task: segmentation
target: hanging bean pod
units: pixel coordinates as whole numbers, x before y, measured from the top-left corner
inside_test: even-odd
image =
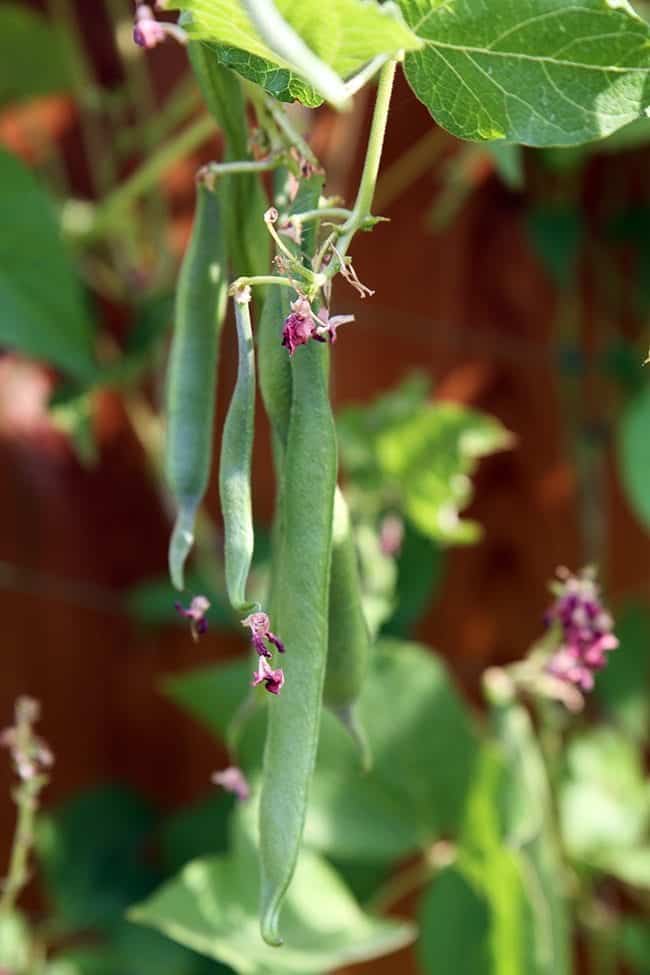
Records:
[[[282,943],[278,927],[280,907],[296,866],[304,824],[309,786],[314,766],[320,726],[322,692],[327,648],[329,583],[332,531],[333,501],[337,468],[335,432],[326,378],[328,349],[313,342],[297,354],[292,364],[292,402],[284,464],[283,527],[277,596],[277,625],[286,646],[284,689],[279,697],[270,701],[260,813],[261,869],[261,928],[264,939],[273,946]]]
[[[224,522],[225,564],[226,584],[229,600],[234,609],[243,614],[251,607],[246,600],[246,586],[253,554],[254,542],[251,491],[251,467],[254,432],[255,392],[255,362],[249,303],[251,299],[249,288],[234,295],[238,348],[238,371],[236,383],[223,429],[220,463],[219,482],[222,513]]]
[[[195,515],[206,489],[210,471],[219,341],[225,313],[226,296],[224,231],[219,196],[198,181],[196,212],[191,238],[181,268],[176,296],[174,333],[168,369],[166,395],[167,430],[165,464],[167,482],[178,505],[178,514],[169,546],[169,570],[174,587],[182,590],[184,582],[184,563],[192,546]]]

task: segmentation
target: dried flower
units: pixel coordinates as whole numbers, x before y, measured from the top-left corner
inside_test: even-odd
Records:
[[[283,670],[280,668],[274,670],[269,665],[265,656],[259,655],[258,669],[253,674],[252,686],[256,686],[263,683],[268,691],[275,695],[279,694],[285,680]]]
[[[276,647],[279,652],[284,653],[285,649],[284,645],[280,639],[270,630],[270,621],[268,615],[263,612],[255,612],[246,617],[242,622],[242,626],[250,628],[251,632],[251,641],[254,648],[259,655],[270,659],[272,654],[263,641],[267,641]]]
[[[175,608],[178,613],[185,618],[190,619],[192,636],[195,641],[207,631],[207,625],[206,614],[211,605],[209,601],[204,595],[198,595],[192,598],[189,608],[185,608],[178,602],[175,603]]]
[[[243,801],[247,800],[250,795],[250,786],[242,770],[239,767],[231,766],[223,770],[214,773],[211,777],[211,781],[237,796],[237,798]]]
[[[338,326],[355,321],[355,315],[338,315],[330,317],[329,310],[326,308],[321,309],[316,317],[317,324],[314,332],[313,337],[321,341],[327,340],[332,344],[336,341]]]
[[[607,653],[618,646],[618,640],[612,631],[613,625],[612,617],[602,605],[599,588],[590,570],[585,570],[577,577],[564,568],[557,572],[560,580],[554,588],[557,598],[546,614],[545,621],[547,625],[558,624],[561,632],[561,643],[546,665],[548,673],[585,691],[590,691],[594,684],[594,673],[603,668],[607,661]]]
[[[284,322],[282,334],[282,344],[288,351],[291,357],[294,353],[296,348],[301,345],[307,344],[314,332],[310,303],[305,297],[301,296],[291,304],[291,312]]]

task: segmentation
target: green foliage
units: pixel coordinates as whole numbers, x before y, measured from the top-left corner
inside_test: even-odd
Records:
[[[96,371],[92,350],[92,333],[80,284],[60,236],[58,224],[51,202],[31,172],[17,159],[0,148],[0,224],[3,229],[0,245],[0,344],[55,365],[82,382],[91,381]]]
[[[646,529],[650,532],[650,491],[649,487],[650,457],[650,384],[646,384],[645,388],[629,402],[623,414],[618,431],[618,455],[619,471],[629,504]]]
[[[558,207],[531,208],[527,213],[526,228],[530,242],[552,280],[556,286],[565,289],[570,287],[574,282],[578,257],[583,241],[584,229],[580,212],[574,208]]]
[[[476,541],[480,536],[480,527],[474,522],[460,519],[459,512],[471,501],[472,491],[470,476],[475,470],[478,459],[511,446],[512,438],[498,420],[469,408],[445,401],[426,402],[426,386],[416,377],[368,407],[349,407],[339,415],[338,426],[341,453],[343,464],[354,486],[363,496],[364,507],[378,511],[389,504],[397,505],[420,533],[432,539],[446,543],[465,544]]]
[[[650,887],[650,790],[643,771],[642,760],[638,747],[621,733],[609,728],[600,727],[578,735],[570,743],[567,754],[567,768],[560,798],[563,835],[567,850],[579,863],[598,871],[613,874],[625,882],[642,887]]]
[[[403,540],[397,560],[397,572],[395,610],[382,627],[382,636],[408,637],[416,624],[434,600],[444,573],[444,553],[441,546],[415,529],[411,524],[406,522]]]
[[[58,917],[69,928],[110,927],[120,920],[125,910],[134,900],[143,896],[160,880],[160,874],[148,863],[145,845],[158,819],[156,811],[141,798],[132,792],[116,786],[103,786],[80,794],[40,820],[36,841],[46,889]]]
[[[20,912],[12,910],[8,912],[3,911],[0,915],[0,969],[7,971],[20,973],[27,970],[30,952],[30,937],[29,926],[26,919]]]
[[[17,3],[5,3],[0,9],[0,61],[2,68],[0,79],[0,107],[12,102],[37,96],[67,91],[72,87],[72,75],[69,67],[67,47],[61,28],[50,25],[43,16]]]
[[[642,116],[649,102],[650,31],[627,3],[595,0],[495,0],[489,5],[480,0],[399,0],[408,23],[427,42],[423,50],[407,54],[404,68],[412,89],[438,122],[459,138],[481,141],[502,139],[534,146],[571,145],[599,138]]]
[[[626,734],[640,743],[647,740],[650,726],[650,614],[646,607],[631,604],[616,615],[616,633],[621,646],[609,657],[607,667],[599,674],[596,682],[595,693],[604,708],[606,715],[620,726]]]
[[[302,853],[283,909],[283,932],[286,940],[281,952],[267,946],[257,934],[258,892],[258,871],[254,824],[257,817],[256,803],[251,802],[248,809],[240,809],[231,854],[225,857],[200,859],[188,864],[179,875],[130,912],[133,919],[156,928],[186,946],[231,965],[242,975],[266,975],[270,972],[286,975],[316,975],[352,962],[373,958],[404,946],[415,938],[412,926],[403,922],[380,920],[363,913],[333,869],[320,857],[308,851]]]
[[[351,75],[377,54],[394,54],[401,49],[410,50],[419,46],[419,41],[396,15],[394,10],[360,0],[331,0],[325,6],[316,0],[278,0],[277,10],[312,51],[343,78]],[[244,5],[236,0],[229,0],[210,6],[195,0],[184,0],[175,4],[192,16],[186,25],[192,37],[211,43],[220,61],[281,100],[297,99],[312,107],[320,103],[321,95],[299,78],[295,66],[286,61],[261,40],[246,12]]]
[[[420,904],[418,917],[421,930],[421,935],[417,945],[418,955],[425,973],[433,975],[456,975],[460,972],[466,972],[472,975],[492,975],[488,945],[490,918],[488,905],[485,899],[470,883],[457,867],[449,867],[442,870],[429,887]]]

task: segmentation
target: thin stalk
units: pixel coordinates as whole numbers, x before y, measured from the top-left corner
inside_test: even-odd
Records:
[[[250,277],[238,277],[229,288],[229,295],[233,295],[238,291],[247,286],[258,286],[277,285],[285,287],[292,288],[293,284],[289,278],[275,275],[259,275]]]
[[[120,219],[124,210],[157,184],[164,173],[177,162],[198,148],[215,130],[214,122],[210,116],[205,115],[193,122],[157,151],[108,196],[103,204],[97,209],[90,236],[100,236],[113,228]]]
[[[323,218],[348,220],[351,215],[350,209],[339,207],[324,207],[317,209],[309,210],[293,214],[289,218],[290,222],[302,224],[315,220],[319,220]]]
[[[338,249],[344,260],[354,235],[371,215],[371,207],[377,181],[386,130],[397,61],[391,60],[383,66],[380,73],[377,93],[363,170],[352,214],[343,227],[341,236],[338,242]],[[340,269],[341,264],[338,258],[332,260],[326,272],[331,279]]]

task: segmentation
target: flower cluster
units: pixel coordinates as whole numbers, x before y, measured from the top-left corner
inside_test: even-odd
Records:
[[[618,646],[618,641],[612,630],[614,621],[601,602],[599,588],[591,571],[587,570],[576,576],[563,569],[558,571],[559,581],[554,588],[556,599],[545,616],[546,625],[560,625],[561,643],[548,662],[547,671],[554,677],[578,688],[582,691],[590,691],[594,684],[594,673],[603,668],[607,661],[607,653]]]
[[[330,317],[328,309],[321,309],[318,315],[313,312],[307,297],[299,296],[291,305],[291,312],[284,321],[282,336],[282,346],[286,347],[291,357],[298,346],[307,344],[311,338],[317,341],[335,343],[337,335],[337,329],[340,325],[354,321],[354,315],[341,315]]]
[[[253,675],[252,686],[263,684],[267,691],[275,695],[279,694],[285,679],[282,668],[273,669],[269,662],[273,656],[268,644],[272,645],[281,653],[285,652],[284,644],[270,629],[270,623],[268,615],[263,612],[254,612],[242,620],[242,625],[250,629],[252,645],[258,655],[258,666]]]
[[[192,636],[195,641],[207,631],[207,622],[206,615],[210,605],[209,599],[202,595],[198,595],[192,598],[189,608],[185,608],[178,602],[175,603],[175,608],[178,613],[191,621],[190,627]]]

